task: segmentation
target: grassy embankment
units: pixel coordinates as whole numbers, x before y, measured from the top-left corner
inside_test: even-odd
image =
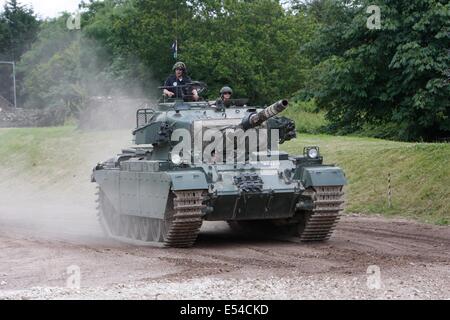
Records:
[[[319,145],[326,163],[335,163],[344,169],[349,181],[347,188],[347,212],[377,213],[390,216],[395,215],[412,218],[431,223],[446,225],[450,220],[450,144],[404,143],[368,138],[321,135],[299,134],[299,138],[284,144],[282,148],[292,154],[301,154],[303,147],[307,145]],[[0,129],[0,156],[1,162],[0,173],[1,183],[19,181],[39,181],[43,186],[47,185],[70,184],[77,175],[80,180],[85,181],[89,175],[89,170],[97,161],[102,160],[118,151],[130,141],[129,131],[84,133],[77,131],[72,127],[58,127],[60,128]],[[388,208],[387,195],[387,175],[391,174],[392,198],[392,206]]]

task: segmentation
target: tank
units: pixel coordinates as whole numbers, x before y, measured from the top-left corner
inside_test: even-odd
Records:
[[[169,247],[190,247],[194,245],[201,228],[203,221],[227,221],[232,229],[249,234],[256,233],[281,237],[295,237],[303,242],[328,240],[332,234],[344,205],[344,187],[346,179],[342,169],[334,165],[324,164],[318,146],[307,146],[300,155],[292,155],[279,150],[279,145],[296,137],[294,121],[280,115],[289,105],[288,100],[281,100],[267,107],[249,106],[245,99],[233,100],[226,105],[207,101],[192,101],[188,96],[178,100],[162,99],[152,108],[138,109],[136,116],[136,127],[133,131],[134,145],[113,158],[98,164],[93,170],[92,179],[98,186],[98,218],[103,229],[109,237],[138,244],[150,244]],[[194,83],[199,93],[206,86],[200,83]]]

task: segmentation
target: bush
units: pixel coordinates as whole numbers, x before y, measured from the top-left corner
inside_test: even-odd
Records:
[[[302,133],[310,133],[312,134],[325,132],[324,131],[328,123],[325,119],[325,113],[318,110],[314,100],[308,101],[294,101],[283,114],[285,116],[295,121],[296,127],[297,132]]]

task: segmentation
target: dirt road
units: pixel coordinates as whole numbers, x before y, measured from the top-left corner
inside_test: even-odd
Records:
[[[83,232],[77,232],[78,221],[68,219],[63,215],[47,217],[47,221],[59,221],[52,230],[51,223],[43,225],[23,223],[6,214],[5,207],[0,207],[0,256],[0,299],[65,299],[69,298],[84,299],[203,299],[380,299],[415,299],[450,299],[450,228],[426,225],[404,220],[362,216],[344,216],[332,239],[325,244],[302,244],[293,240],[269,239],[254,239],[232,232],[225,223],[205,223],[196,246],[190,249],[165,249],[149,247],[138,247],[103,239],[91,212],[84,213]],[[80,269],[80,288],[66,288],[67,282],[73,285],[78,274],[67,274],[70,265]],[[75,213],[79,213],[76,206],[70,209]],[[31,217],[36,208],[28,213]]]
[[[99,138],[91,139],[84,136],[81,145],[72,150],[59,143],[56,157],[53,143],[39,150],[40,162],[33,160],[33,174],[19,166],[0,167],[0,299],[63,299],[67,298],[88,299],[127,299],[132,298],[155,299],[355,299],[401,298],[412,299],[450,299],[450,228],[426,225],[404,220],[362,216],[344,216],[330,241],[322,244],[307,244],[278,239],[255,239],[231,232],[226,223],[205,223],[195,247],[190,249],[166,249],[128,245],[104,239],[96,219],[94,204],[95,185],[90,182],[90,171],[99,159],[106,159],[130,141],[129,132],[106,132]],[[14,154],[19,162],[29,163],[28,154]],[[78,165],[64,161],[74,157],[80,161]],[[60,148],[66,151],[62,158]]]

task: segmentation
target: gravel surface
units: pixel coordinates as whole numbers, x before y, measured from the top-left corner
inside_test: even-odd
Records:
[[[401,219],[388,219],[377,216],[352,215],[343,217],[329,243],[300,244],[296,239],[256,239],[232,232],[225,223],[205,223],[196,245],[190,249],[167,249],[141,246],[137,247],[102,238],[95,220],[89,215],[84,215],[83,233],[75,233],[77,224],[67,219],[65,229],[60,222],[57,229],[49,233],[49,224],[44,226],[17,223],[5,214],[0,216],[0,299],[450,299],[450,228],[427,225]],[[80,269],[80,288],[75,287],[77,275],[70,274],[71,268]]]

